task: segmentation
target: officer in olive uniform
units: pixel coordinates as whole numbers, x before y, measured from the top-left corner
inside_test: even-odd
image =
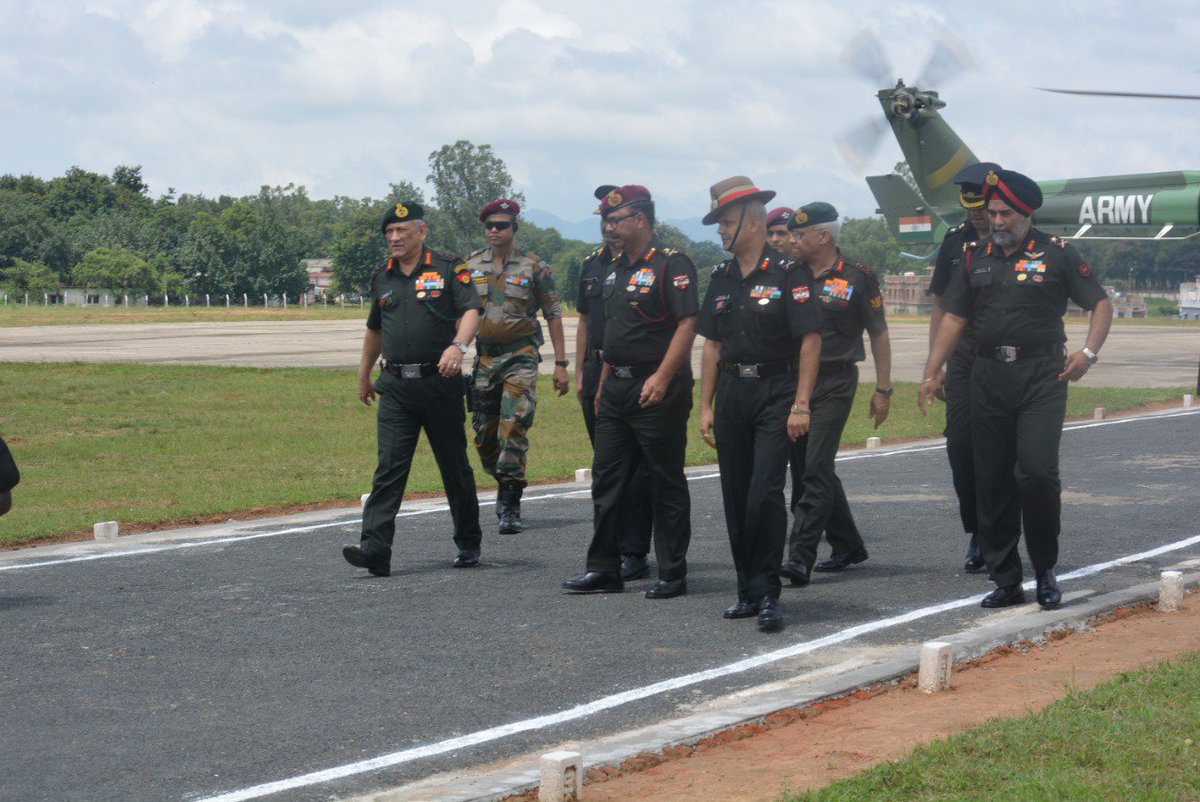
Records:
[[[942,301],[944,316],[928,358],[918,400],[923,411],[942,384],[940,371],[969,322],[974,328],[977,355],[970,375],[970,404],[977,485],[979,541],[992,581],[998,586],[982,600],[982,607],[993,608],[1023,603],[1022,566],[1017,548],[1023,521],[1027,549],[1035,573],[1037,603],[1047,609],[1061,603],[1061,592],[1053,570],[1057,562],[1061,515],[1061,484],[1058,467],[1059,447],[1067,397],[1067,381],[1078,381],[1096,361],[1111,324],[1112,305],[1089,267],[1071,246],[1032,227],[1030,217],[1042,203],[1042,192],[1034,180],[1010,170],[991,170],[983,181],[991,231],[990,239],[966,244],[961,268],[954,273]],[[1063,316],[1068,298],[1092,313],[1084,348],[1066,356]]]
[[[526,483],[525,472],[529,443],[527,433],[533,422],[537,399],[536,388],[540,346],[544,341],[536,316],[539,307],[547,321],[555,356],[553,385],[560,396],[569,389],[561,310],[550,267],[533,253],[523,253],[513,246],[520,206],[513,200],[498,199],[483,207],[478,218],[483,223],[490,246],[472,253],[467,260],[473,285],[485,306],[476,343],[477,354],[474,371],[472,427],[483,469],[498,481],[497,510],[501,535],[521,532],[520,501]]]
[[[602,365],[602,349],[604,330],[604,317],[602,305],[602,291],[605,279],[613,270],[614,255],[610,241],[611,233],[602,228],[601,234],[605,244],[591,254],[582,265],[576,306],[579,316],[576,339],[577,395],[580,400],[589,440],[595,445],[595,405]],[[647,465],[638,454],[638,464],[625,491],[624,513],[626,518],[621,546],[621,578],[627,582],[649,576],[650,568],[646,558],[650,547],[653,517],[649,494],[650,476]],[[602,200],[617,185],[602,185],[593,192],[597,200]]]
[[[454,540],[459,550],[452,567],[475,567],[479,560],[481,537],[475,480],[467,457],[461,367],[464,352],[478,325],[482,305],[471,286],[470,272],[458,257],[434,252],[423,245],[428,232],[419,203],[397,203],[384,218],[381,226],[392,256],[372,274],[370,288],[372,301],[358,374],[358,395],[367,406],[378,395],[378,465],[374,475],[372,491],[364,507],[361,544],[344,546],[343,558],[377,576],[388,576],[395,524],[421,429],[425,430],[441,474],[454,526]],[[373,385],[370,372],[382,353],[385,362],[378,379]]]
[[[845,492],[834,467],[841,436],[852,407],[858,383],[857,363],[865,359],[862,337],[864,329],[869,334],[877,382],[868,413],[877,428],[886,419],[893,390],[890,379],[891,350],[878,279],[866,266],[845,261],[837,247],[838,213],[829,203],[817,202],[798,208],[789,225],[794,255],[804,261],[798,269],[807,270],[813,278],[813,292],[820,305],[821,329],[820,364],[811,402],[811,422],[808,436],[796,440],[791,453],[792,497],[795,517],[790,537],[788,561],[781,567],[780,574],[799,586],[808,584],[811,571],[838,572],[869,557],[849,507]],[[813,565],[822,532],[827,536],[833,551],[829,559]]]
[[[733,257],[714,268],[696,328],[706,338],[702,359],[700,434],[717,449],[726,524],[737,578],[738,601],[724,612],[725,619],[756,617],[763,631],[779,629],[784,621],[778,604],[781,586],[779,572],[787,536],[788,516],[783,493],[790,443],[808,432],[810,394],[815,379],[820,350],[820,321],[810,275],[767,244],[765,203],[776,193],[759,190],[748,177],[735,176],[711,186],[712,210],[702,219],[705,224],[717,223],[722,243]]]
[[[975,355],[974,339],[969,329],[964,334],[949,361],[944,374],[944,398],[946,405],[946,449],[964,531],[969,535],[969,544],[963,570],[970,573],[983,573],[986,568],[978,543],[977,534],[976,493],[969,402],[969,379]],[[966,242],[978,241],[991,233],[983,197],[983,180],[989,170],[1000,170],[999,164],[981,162],[963,169],[952,179],[960,188],[959,198],[967,219],[947,232],[942,242],[936,261],[929,289],[933,302],[930,325],[929,341],[932,346],[943,315],[941,300],[952,276],[961,263]]]
[[[686,594],[686,555],[690,541],[690,496],[684,472],[687,420],[692,404],[692,377],[689,359],[698,305],[695,269],[688,256],[663,246],[654,233],[654,205],[649,192],[644,186],[628,185],[612,190],[600,205],[605,231],[612,233],[611,245],[622,253],[602,286],[605,319],[604,356],[597,412],[593,471],[594,533],[587,557],[587,573],[567,579],[562,586],[572,593],[621,592],[624,588],[619,572],[625,493],[639,451],[650,467],[658,581],[644,594],[651,599],[664,599]]]
[[[18,469],[6,443],[0,438],[0,515],[4,515],[11,509],[12,503],[11,490],[21,481]]]
[[[791,247],[788,224],[794,214],[794,210],[788,207],[776,207],[767,213],[767,244],[785,258],[790,258]]]

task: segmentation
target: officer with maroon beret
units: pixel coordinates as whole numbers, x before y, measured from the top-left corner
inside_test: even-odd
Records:
[[[619,254],[614,251],[612,231],[601,224],[601,234],[604,244],[586,258],[581,267],[579,288],[576,305],[579,315],[576,339],[577,389],[590,442],[595,443],[595,408],[603,361],[604,318],[602,296],[605,278],[614,271],[613,264]],[[624,493],[624,509],[625,523],[621,546],[621,577],[625,582],[649,576],[650,567],[647,561],[651,540],[653,513],[649,498],[650,476],[647,464],[638,453],[638,462]],[[601,185],[594,190],[594,198],[602,200],[618,185]]]
[[[644,594],[651,599],[672,598],[686,593],[687,552],[690,541],[690,496],[684,471],[687,421],[692,404],[693,382],[689,360],[698,305],[695,269],[689,257],[663,245],[654,233],[655,209],[650,193],[644,186],[628,185],[610,191],[599,206],[612,247],[621,253],[601,289],[605,315],[604,358],[597,404],[592,493],[595,512],[593,539],[588,551],[586,573],[567,579],[562,586],[571,593],[620,592],[624,589],[620,566],[624,495],[634,468],[634,449],[638,449],[649,465],[654,513],[654,541],[659,580]]]
[[[1096,361],[1111,324],[1113,306],[1088,265],[1068,243],[1032,227],[1030,218],[1043,201],[1039,184],[1014,170],[990,170],[982,181],[991,232],[990,238],[965,244],[961,268],[954,272],[941,303],[945,313],[930,351],[918,397],[922,412],[943,384],[941,369],[969,324],[974,331],[976,352],[969,387],[978,505],[978,540],[995,589],[981,601],[984,608],[998,608],[1025,602],[1018,546],[1023,524],[1027,549],[1036,579],[1036,600],[1045,609],[1061,604],[1061,591],[1054,573],[1061,525],[1061,482],[1059,474],[1059,447],[1067,397],[1067,381],[1078,381]],[[1084,347],[1067,355],[1062,318],[1069,299],[1092,313]]]
[[[766,220],[767,244],[777,252],[786,258],[790,258],[791,251],[788,227],[788,223],[795,211],[788,207],[777,207],[768,211]]]

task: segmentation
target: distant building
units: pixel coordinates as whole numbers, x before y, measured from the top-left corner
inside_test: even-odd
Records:
[[[1116,292],[1110,288],[1105,288],[1109,291],[1109,295],[1113,305],[1114,317],[1119,318],[1147,318],[1147,305],[1143,296],[1126,294]]]
[[[883,294],[886,314],[909,314],[920,315],[929,314],[932,310],[932,298],[928,291],[932,275],[918,275],[911,271],[900,275],[888,274],[883,277]]]
[[[301,260],[305,268],[309,283],[308,294],[310,302],[318,299],[323,296],[329,297],[332,292],[333,279],[332,268],[332,258],[317,259],[313,258]]]
[[[1200,274],[1194,282],[1185,282],[1180,284],[1178,302],[1180,319],[1200,319]]]

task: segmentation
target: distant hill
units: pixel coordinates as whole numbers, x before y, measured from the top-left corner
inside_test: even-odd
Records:
[[[522,211],[522,216],[539,226],[556,229],[564,238],[581,240],[587,242],[599,242],[599,219],[594,216],[580,222],[570,222],[550,212],[538,209],[527,209]],[[663,221],[678,228],[691,239],[698,242],[711,241],[720,243],[716,235],[715,226],[704,226],[699,218],[672,218]]]

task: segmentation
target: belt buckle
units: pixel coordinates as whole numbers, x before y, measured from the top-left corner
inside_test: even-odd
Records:
[[[737,364],[738,376],[741,378],[759,378],[759,364]]]
[[[421,378],[421,366],[418,364],[402,364],[400,367],[400,372],[401,378],[408,379]]]
[[[997,360],[1003,363],[1011,363],[1017,361],[1018,352],[1018,348],[1014,346],[1000,346],[996,348],[996,356]]]
[[[617,378],[629,379],[633,379],[633,371],[631,367],[625,366],[612,366],[612,371]]]

